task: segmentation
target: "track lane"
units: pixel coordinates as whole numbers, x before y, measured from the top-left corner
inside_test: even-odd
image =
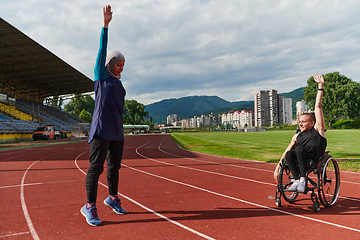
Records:
[[[298,231],[297,237],[315,238],[328,235],[330,239],[340,238],[356,238],[360,235],[349,229],[339,230],[339,227],[324,227],[324,223],[318,222],[310,224],[308,219],[294,220],[294,216],[274,211],[268,208],[275,208],[274,200],[268,198],[274,195],[275,187],[241,179],[246,178],[265,181],[273,184],[272,175],[273,164],[217,157],[181,150],[168,135],[126,137],[123,166],[120,172],[120,193],[179,223],[215,239],[240,239],[289,238],[295,235],[283,224],[295,222],[294,231]],[[130,239],[193,239],[201,238],[165,220],[146,210],[127,199],[122,199],[124,208],[130,213],[124,216],[117,216],[100,202],[108,195],[106,187],[99,186],[99,207],[100,218],[105,224],[99,228],[92,228],[87,225],[79,212],[79,208],[84,204],[86,198],[85,189],[85,176],[74,165],[74,160],[79,154],[83,153],[79,158],[79,166],[86,171],[88,164],[88,154],[89,146],[85,143],[73,143],[71,148],[60,148],[61,155],[47,158],[35,164],[26,177],[24,184],[24,194],[30,216],[41,239],[82,239],[92,237],[109,237],[120,236]],[[338,223],[345,222],[345,226],[351,226],[359,212],[358,203],[347,204],[352,201],[339,199],[335,207],[327,209],[322,208],[320,213],[313,213],[309,207],[311,202],[308,195],[295,205],[289,204],[280,209],[311,218],[327,219],[336,218]],[[24,171],[26,165],[21,156],[15,161],[8,161],[14,173]],[[0,192],[12,195],[15,189],[19,200],[19,187],[9,181],[7,185],[0,186]],[[30,239],[26,229],[18,228],[16,239]],[[351,183],[341,184],[349,193],[348,197],[358,199],[357,192],[351,191]],[[139,156],[135,151],[140,145],[145,145],[137,151],[144,156],[153,158],[156,162]],[[106,175],[102,174],[100,181],[106,184]],[[260,205],[259,206],[240,201],[238,199]],[[34,154],[27,156],[35,160]],[[189,168],[180,168],[175,165],[183,166]],[[356,181],[357,177],[352,177],[352,181]],[[59,217],[54,220],[54,214]],[[15,164],[19,164],[18,171]],[[201,170],[193,170],[188,167]],[[0,230],[0,236],[4,236]]]
[[[357,229],[355,229],[353,230],[357,231]],[[154,154],[153,151],[152,154]],[[345,228],[347,227],[345,226],[344,226]],[[167,162],[167,164],[168,164],[168,163]],[[320,219],[320,221],[321,221],[321,220]]]

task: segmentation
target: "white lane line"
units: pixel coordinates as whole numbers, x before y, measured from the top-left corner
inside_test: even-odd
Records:
[[[16,154],[19,152],[11,152],[9,151],[13,151],[11,150],[7,151],[2,152],[2,150],[0,153],[0,157],[2,157],[4,155]]]
[[[216,164],[217,165],[230,166],[238,168],[248,169],[252,170],[261,171],[269,172],[273,173],[275,171],[271,170],[263,169],[259,168],[247,167],[230,164],[218,163],[219,162],[205,161],[192,158],[189,158],[174,154],[167,152],[161,149],[161,146],[163,142],[163,140],[162,140],[158,148],[160,151],[169,155],[174,156],[180,158],[187,159],[193,161]],[[213,157],[220,157],[218,156],[210,155]],[[190,150],[182,149],[188,151]],[[248,160],[247,160],[245,161],[250,161]],[[236,160],[235,158],[234,160]]]
[[[338,196],[338,198],[346,199],[347,200],[356,201],[360,202],[360,199],[353,198],[349,197],[344,197]]]
[[[228,158],[230,157],[225,157],[208,154],[199,152],[197,152],[182,148],[175,142],[175,143],[180,150],[181,148],[181,150],[193,153],[197,153],[197,154],[209,156],[221,158]],[[344,170],[339,171],[342,173],[346,173],[351,174],[360,175],[360,172],[352,172]],[[256,160],[238,159],[242,161],[246,161],[255,162],[264,163],[264,162]],[[347,181],[340,181],[343,182],[351,184],[360,184],[360,183],[351,182]],[[254,168],[252,169],[262,171],[262,169]],[[267,171],[273,172],[274,171],[268,170],[264,170]],[[269,164],[277,164],[275,163],[266,163]],[[193,159],[195,161],[199,161],[194,159]],[[238,167],[242,167],[242,166],[236,166]],[[172,155],[169,153],[168,153],[168,154]],[[334,158],[335,160],[337,159],[335,158]],[[245,167],[243,167],[243,168],[247,168]],[[235,159],[237,158],[232,158]],[[250,167],[249,169],[251,169]]]
[[[123,164],[126,167],[133,170],[158,178],[175,183],[195,189],[209,193],[215,195],[233,200],[237,201],[254,206],[285,214],[300,218],[329,225],[349,230],[359,232],[360,234],[360,229],[357,229],[326,221],[309,217],[304,216],[297,214],[281,210],[273,208],[263,205],[251,202],[241,199],[226,195],[209,190],[189,184],[181,182],[164,177],[140,170]]]
[[[192,188],[219,196],[234,200],[248,204],[273,211],[282,213],[300,218],[306,219],[308,220],[317,222],[322,223],[333,226],[358,232],[360,233],[360,229],[357,229],[338,224],[318,219],[304,216],[281,210],[269,207],[255,203],[240,199],[226,195],[202,188],[189,184],[181,182],[164,177],[137,169],[123,164],[125,166],[131,169],[148,175],[172,182]],[[140,154],[139,154],[137,150],[147,144],[143,144],[145,145],[139,146],[136,150],[136,151],[139,155],[140,156],[146,159],[158,162],[161,162],[159,161],[158,161]]]
[[[56,181],[48,182],[32,183],[25,184],[22,186],[30,186],[41,185],[48,184],[61,183],[74,182],[79,180],[67,180],[65,181]],[[11,188],[21,187],[21,185],[11,185],[7,186],[0,186],[0,189]]]
[[[25,200],[24,191],[24,186],[26,186],[26,184],[24,184],[27,173],[32,166],[38,162],[48,157],[59,153],[57,152],[55,152],[39,159],[31,164],[25,171],[21,181],[20,190],[20,197],[22,208],[24,215],[26,221],[31,234],[33,238],[33,239],[38,240],[39,238],[31,220],[30,216],[28,212]]]
[[[147,207],[132,199],[118,192],[119,195],[123,197],[144,209],[151,213],[152,213],[157,216],[164,219],[177,226],[195,234],[206,239],[212,240],[216,240],[215,239],[211,237],[197,231],[193,229],[175,221],[161,214],[160,214],[153,210]],[[108,187],[104,184],[100,183],[101,184],[106,187]]]
[[[2,162],[9,162],[9,160],[16,158],[18,158],[23,156],[27,156],[29,154],[24,154],[20,155],[16,155],[6,159],[3,159]]]
[[[0,187],[0,189],[11,188],[17,187],[21,187],[22,185],[12,185],[8,186],[4,186]],[[30,184],[24,184],[23,186],[30,186],[37,185],[41,185],[44,183],[32,183]]]
[[[35,240],[39,239],[39,238],[31,220],[26,206],[24,194],[24,183],[26,175],[29,169],[35,164],[39,161],[40,160],[36,161],[29,166],[25,172],[21,181],[20,195],[21,203],[24,215],[29,229],[32,236]]]
[[[31,233],[29,232],[20,232],[22,233],[17,233],[4,235],[0,235],[0,238],[3,238],[17,236]]]
[[[345,183],[352,184],[360,185],[360,183],[355,182],[345,181],[342,180],[341,183]],[[341,172],[341,171],[340,170],[340,172]]]
[[[252,179],[235,176],[231,175],[214,172],[206,170],[199,169],[185,166],[174,164],[169,163],[149,158],[141,154],[136,150],[137,154],[142,157],[151,161],[157,162],[162,164],[177,167],[187,169],[200,172],[216,175],[222,176],[224,177],[242,180],[252,182],[266,185],[277,186],[277,184],[260,181]]]
[[[343,170],[340,172],[345,172],[351,174],[359,175],[360,173],[360,172],[352,172]],[[335,159],[336,159],[336,158],[335,157]]]
[[[206,239],[211,240],[215,240],[215,239],[208,236],[195,230],[188,227],[169,218],[143,205],[131,198],[118,192],[119,195],[124,198],[130,201],[149,212],[150,212],[159,217],[170,222],[171,223],[178,226],[199,236]],[[81,172],[86,175],[86,173],[79,167],[77,163],[77,159],[82,155],[89,151],[86,151],[77,156],[75,160],[75,164],[79,170]],[[108,186],[99,181],[99,185],[100,184],[105,187],[108,188]],[[150,142],[154,140],[149,141]]]
[[[215,164],[229,166],[254,170],[261,170],[262,169],[245,167],[234,165],[224,164],[215,162],[198,160],[198,159],[189,158],[185,158],[181,156],[167,152],[161,149],[161,145],[163,141],[162,140],[158,148],[161,152],[162,152],[169,155],[174,156],[185,159],[195,161]],[[245,178],[237,177],[230,175],[222,174],[214,172],[212,172],[204,170],[198,170],[198,171],[211,173],[212,174],[221,175],[227,177],[254,182],[277,186],[276,184],[266,183],[268,182],[262,182],[255,180]],[[170,165],[183,168],[188,168],[193,170],[197,170],[194,168],[186,167],[179,165],[172,164],[148,158],[149,160],[154,161],[168,165]],[[360,200],[355,198],[338,196],[338,198],[354,201],[360,201]],[[341,183],[355,184],[360,185],[360,183],[345,181],[341,181]],[[183,149],[183,150],[188,151],[190,150]],[[137,152],[140,156],[141,154]],[[147,158],[148,157],[142,156],[143,157]],[[263,170],[265,171],[269,171],[269,170]],[[178,147],[181,149],[183,148]],[[270,171],[270,172],[274,172],[272,171]],[[217,157],[219,156],[214,156]],[[247,160],[250,161],[252,160]]]
[[[140,146],[135,150],[138,155],[142,157],[151,161],[157,162],[166,165],[173,166],[177,167],[191,170],[216,175],[222,176],[230,178],[242,180],[252,182],[266,185],[277,186],[277,184],[260,181],[252,179],[234,176],[226,174],[199,169],[185,166],[169,163],[149,158],[141,154],[138,150],[142,147],[148,143],[144,143],[146,144]]]

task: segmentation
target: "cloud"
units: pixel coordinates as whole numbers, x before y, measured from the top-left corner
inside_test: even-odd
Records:
[[[259,1],[245,0],[241,1],[231,0],[139,0],[135,1],[124,0],[113,4],[114,16],[109,28],[109,48],[121,51],[126,56],[126,63],[122,78],[129,99],[135,99],[146,104],[166,98],[175,98],[192,95],[217,95],[229,101],[252,100],[255,93],[262,89],[276,89],[280,92],[287,92],[306,85],[306,80],[315,72],[324,73],[338,71],[358,82],[360,76],[359,61],[359,31],[360,17],[357,12],[360,6],[358,1],[315,1],[305,0],[283,1],[275,0]],[[0,3],[0,13],[3,18],[89,77],[93,79],[93,66],[97,51],[100,30],[102,23],[102,8],[107,2],[94,0],[84,1],[76,0],[59,2],[40,0],[24,1],[14,0],[9,3]]]

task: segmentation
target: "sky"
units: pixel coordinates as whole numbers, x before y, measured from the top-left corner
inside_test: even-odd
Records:
[[[286,0],[282,1],[270,0],[118,0],[114,1],[90,0],[12,0],[0,1],[0,17],[27,35],[88,77],[93,80],[93,70],[99,42],[99,37],[102,25],[102,7],[109,3],[112,7],[113,17],[109,27],[109,41],[108,50],[118,50],[125,55],[126,61],[121,80],[127,92],[126,99],[139,101],[145,105],[165,99],[198,95],[217,96],[232,102],[253,100],[255,93],[261,90],[276,89],[279,93],[288,92],[307,85],[307,80],[315,72],[322,74],[337,71],[357,82],[360,82],[360,1],[352,0]]]

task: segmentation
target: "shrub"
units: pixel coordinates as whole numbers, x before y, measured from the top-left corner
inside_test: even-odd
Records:
[[[359,129],[360,127],[360,119],[358,120],[340,120],[334,123],[332,126],[333,129]]]

